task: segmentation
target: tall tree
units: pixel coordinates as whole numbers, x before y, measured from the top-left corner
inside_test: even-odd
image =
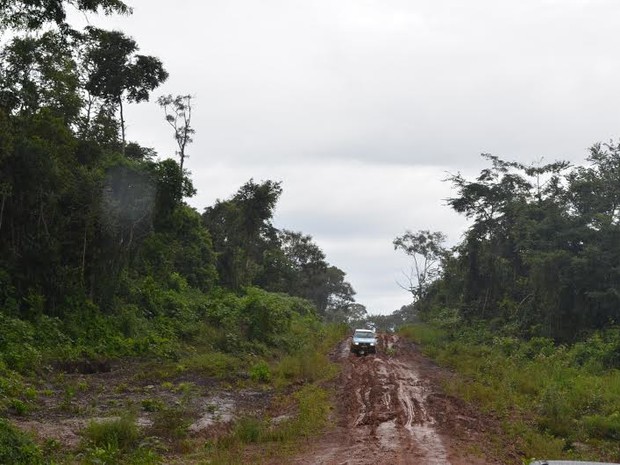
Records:
[[[192,136],[196,131],[191,127],[192,109],[192,96],[188,94],[186,95],[178,95],[174,98],[171,94],[159,97],[158,103],[164,110],[166,120],[174,130],[174,137],[178,147],[177,155],[179,155],[181,171],[183,170],[185,158],[189,158],[186,152],[186,146],[193,141]]]
[[[282,190],[279,182],[267,181],[256,183],[251,179],[239,189],[233,197],[225,201],[218,200],[212,207],[206,208],[203,216],[204,224],[212,235],[214,247],[219,254],[218,271],[224,285],[236,289],[252,284],[261,271],[264,264],[264,257],[266,252],[276,240],[276,231],[271,222],[276,204]]]
[[[0,90],[5,106],[12,112],[19,114],[32,114],[44,108],[51,110],[57,116],[64,118],[68,124],[75,123],[82,105],[76,63],[73,55],[74,44],[56,32],[47,32],[39,36],[14,37],[0,53]]]
[[[119,112],[122,146],[124,151],[126,143],[123,101],[138,103],[149,100],[150,92],[166,80],[168,75],[159,59],[155,57],[136,54],[138,47],[135,41],[118,31],[110,31],[89,27],[87,31],[89,43],[85,58],[89,66],[90,72],[85,87],[92,95],[102,98],[105,102],[118,108]]]

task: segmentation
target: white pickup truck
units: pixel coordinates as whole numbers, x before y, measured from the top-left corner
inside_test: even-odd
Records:
[[[356,329],[352,337],[351,344],[351,352],[357,355],[362,355],[370,353],[376,353],[377,340],[374,331],[367,329]]]

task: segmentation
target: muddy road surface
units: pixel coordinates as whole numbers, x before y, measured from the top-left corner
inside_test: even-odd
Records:
[[[364,465],[368,464],[421,465],[472,465],[520,463],[518,458],[505,449],[499,451],[496,443],[488,440],[498,428],[492,418],[486,418],[458,399],[442,394],[442,385],[450,380],[449,373],[435,366],[421,355],[414,345],[393,335],[380,335],[378,354],[359,357],[349,353],[349,341],[343,342],[334,357],[344,366],[337,387],[336,427],[310,445],[308,450],[289,462],[298,465]]]

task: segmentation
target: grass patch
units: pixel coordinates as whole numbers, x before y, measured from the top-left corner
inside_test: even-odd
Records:
[[[157,450],[159,445],[151,439],[142,436],[133,418],[129,416],[124,416],[120,418],[104,421],[96,421],[90,422],[83,432],[83,451],[79,456],[81,465],[114,465],[122,463],[129,465],[158,465],[162,463],[162,459]]]
[[[331,407],[329,400],[328,393],[325,389],[315,385],[306,385],[299,391],[295,395],[298,405],[299,411],[297,416],[288,423],[285,422],[281,427],[277,428],[275,437],[282,439],[282,433],[278,433],[278,429],[284,431],[284,438],[291,439],[302,437],[309,437],[320,432],[327,424],[329,412]]]
[[[233,355],[220,352],[209,352],[192,356],[183,360],[180,365],[181,370],[185,369],[221,379],[225,379],[233,377],[239,371],[242,366],[242,362],[239,357]]]
[[[84,439],[89,447],[112,449],[121,450],[119,451],[127,450],[135,446],[140,436],[137,426],[133,418],[127,416],[115,419],[104,421],[94,421],[90,422],[83,432]]]
[[[418,344],[427,345],[433,345],[440,344],[447,339],[447,333],[441,329],[426,325],[411,325],[403,327],[399,331],[399,335],[408,339]]]
[[[549,339],[535,338],[526,341],[490,334],[483,330],[461,329],[452,332],[437,326],[417,325],[403,328],[399,334],[422,345],[423,351],[440,364],[450,368],[460,375],[451,379],[445,387],[447,392],[474,404],[483,411],[492,412],[503,419],[504,429],[511,438],[518,443],[525,456],[552,459],[617,460],[617,441],[620,435],[620,370],[603,368],[611,357],[605,349],[605,336],[596,335],[590,348],[583,342],[571,347],[557,346]]]
[[[300,440],[311,437],[321,432],[327,424],[331,407],[327,390],[316,385],[308,384],[300,389],[293,397],[297,408],[297,415],[281,422],[275,424],[265,419],[250,416],[241,418],[236,421],[230,434],[208,443],[206,447],[207,463],[214,464],[260,463],[260,458],[267,454],[273,457],[281,457],[294,451],[294,447]],[[258,443],[261,447],[261,457],[253,457],[251,462],[247,462],[247,456],[244,462],[235,461],[247,450],[245,446]]]
[[[349,331],[345,325],[328,325],[317,331],[314,337],[308,339],[306,344],[280,358],[273,368],[274,384],[279,387],[292,383],[314,383],[331,379],[337,375],[339,371],[338,366],[329,360],[328,354]]]
[[[163,407],[154,413],[152,417],[153,423],[149,429],[149,434],[168,440],[172,445],[176,447],[180,441],[186,438],[191,421],[191,413],[186,407],[174,405],[176,406]]]
[[[276,379],[275,384],[281,386],[293,382],[314,382],[329,379],[338,373],[338,367],[329,361],[328,357],[324,354],[313,352],[302,352],[283,357],[275,366],[274,371]]]

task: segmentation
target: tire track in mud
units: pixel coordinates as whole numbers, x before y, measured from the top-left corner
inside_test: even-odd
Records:
[[[397,459],[402,463],[450,464],[441,438],[435,428],[435,422],[426,409],[426,390],[413,366],[392,358],[377,356],[362,358],[354,361],[350,381],[355,387],[358,414],[356,419],[351,426],[353,430],[361,425],[368,425],[371,431],[359,431],[364,436],[368,436],[372,440],[364,446],[371,449],[373,454],[383,452],[400,455]],[[383,337],[384,347],[391,347],[395,341],[393,337],[388,341]],[[359,372],[359,380],[355,378]]]
[[[447,413],[436,409],[431,397],[444,398],[421,374],[419,368],[420,356],[415,354],[394,335],[380,335],[378,354],[358,357],[349,353],[348,348],[349,341],[344,341],[335,353],[343,366],[339,390],[337,428],[316,443],[310,452],[289,462],[300,465],[354,465],[385,464],[408,465],[418,464],[433,465],[454,465],[498,463],[465,456],[455,447],[450,448],[450,438],[443,434],[437,417]],[[446,424],[446,418],[441,418],[441,424]]]

